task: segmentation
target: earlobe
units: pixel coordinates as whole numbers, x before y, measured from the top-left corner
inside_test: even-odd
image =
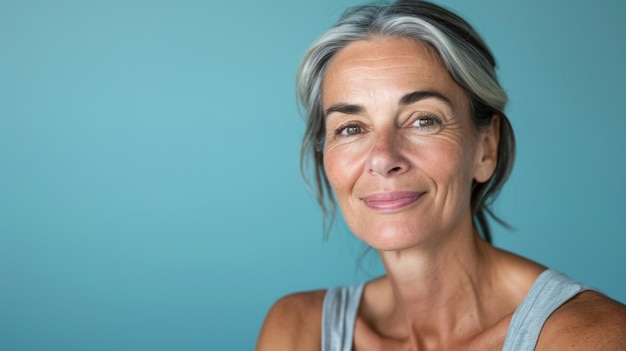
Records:
[[[498,161],[498,148],[500,136],[500,126],[501,120],[500,115],[494,113],[494,115],[489,126],[483,128],[479,133],[477,156],[477,165],[474,176],[475,181],[482,183],[487,182],[491,177],[495,171]]]

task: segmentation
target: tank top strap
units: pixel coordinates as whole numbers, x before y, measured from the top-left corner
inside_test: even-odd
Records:
[[[324,298],[322,314],[322,351],[348,351],[352,350],[355,321],[363,290],[365,283],[350,287],[335,287],[328,290]]]
[[[516,310],[511,321],[504,344],[503,351],[531,351],[535,349],[541,330],[552,313],[572,298],[583,291],[595,289],[572,280],[560,272],[550,269],[541,273],[534,283],[521,305]],[[365,283],[350,287],[335,287],[328,290],[324,298],[322,314],[322,351],[352,351],[355,321]]]
[[[545,323],[552,313],[565,303],[578,294],[586,290],[594,290],[590,287],[573,281],[563,274],[553,270],[548,269],[540,274],[534,283],[526,297],[522,303],[516,310],[513,315],[504,344],[503,351],[531,351],[535,349],[541,330]]]

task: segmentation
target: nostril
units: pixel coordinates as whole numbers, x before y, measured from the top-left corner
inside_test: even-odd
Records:
[[[392,168],[388,171],[388,173],[392,173],[399,172],[401,169],[401,167],[397,166]]]
[[[400,145],[396,145],[394,138],[394,135],[381,135],[376,141],[369,152],[366,166],[371,173],[384,177],[389,177],[402,174],[410,168],[410,167],[400,149]]]

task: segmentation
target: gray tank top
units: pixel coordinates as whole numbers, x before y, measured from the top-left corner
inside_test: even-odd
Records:
[[[580,292],[594,289],[573,281],[564,275],[554,270],[546,270],[537,278],[526,297],[514,313],[504,343],[503,351],[532,351],[535,347],[542,328],[549,316],[562,305]],[[322,351],[352,351],[354,326],[364,284],[351,287],[336,287],[328,290],[324,299],[322,315]]]

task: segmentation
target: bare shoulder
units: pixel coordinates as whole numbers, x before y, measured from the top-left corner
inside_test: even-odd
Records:
[[[592,291],[587,291],[578,295],[558,309],[548,320],[541,333],[536,350],[626,350],[626,306],[599,293]]]
[[[321,329],[322,307],[326,290],[318,290],[316,291],[295,293],[281,298],[271,307],[265,319],[257,342],[256,349],[258,351],[270,350],[274,351],[289,350],[319,350],[321,347]]]

